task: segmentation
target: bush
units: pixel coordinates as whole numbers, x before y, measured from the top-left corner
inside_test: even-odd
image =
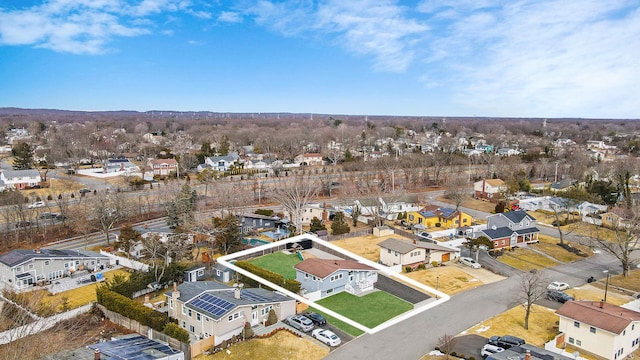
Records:
[[[144,325],[147,325],[158,331],[162,331],[169,320],[167,314],[161,313],[132,300],[122,295],[110,290],[106,286],[101,286],[96,289],[97,302],[109,310],[116,312],[124,316],[137,321]]]
[[[418,270],[424,270],[426,268],[425,265],[426,264],[421,264],[418,266]]]
[[[457,356],[457,353],[454,351],[450,353],[450,355],[455,356]]]
[[[257,266],[250,263],[246,261],[237,261],[235,265],[250,272],[263,278],[269,281],[279,285],[288,290],[294,293],[298,293],[300,291],[301,285],[298,281],[291,279],[286,279],[281,275],[263,268]],[[244,276],[241,276],[241,281],[254,287],[258,287],[259,283],[254,280]]]
[[[438,267],[439,265],[440,264],[436,261],[432,261],[431,264],[433,267]]]
[[[165,326],[163,330],[163,333],[184,343],[189,343],[190,341],[188,332],[180,327],[176,324],[172,322],[168,322]]]
[[[271,309],[268,314],[267,322],[267,326],[275,324],[278,321],[277,316],[274,309]]]
[[[253,331],[249,322],[246,322],[243,331],[243,335],[244,339],[248,339],[253,337],[254,335],[254,331]]]
[[[409,266],[405,266],[404,270],[406,273],[410,273],[412,270],[413,269]]]
[[[470,356],[468,360],[476,360],[474,356]]]

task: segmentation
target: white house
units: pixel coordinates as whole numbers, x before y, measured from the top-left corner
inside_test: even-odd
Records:
[[[564,334],[562,345],[570,345],[577,348],[582,352],[592,354],[607,359],[623,359],[630,355],[639,348],[640,336],[640,312],[600,301],[568,301],[555,312],[559,317],[559,331]]]
[[[202,171],[205,167],[210,167],[217,171],[224,172],[229,171],[232,165],[236,164],[240,162],[240,158],[237,152],[232,152],[225,156],[219,156],[209,157],[205,159],[205,164],[198,166],[198,171]]]
[[[474,196],[477,198],[486,199],[490,199],[499,197],[507,191],[507,187],[505,182],[500,179],[484,179],[474,183]]]
[[[0,174],[0,180],[4,182],[6,188],[11,189],[16,189],[20,190],[36,186],[41,182],[41,179],[39,171],[34,169],[30,169],[26,170],[3,170]]]

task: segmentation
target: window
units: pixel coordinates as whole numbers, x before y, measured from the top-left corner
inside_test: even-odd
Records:
[[[203,276],[204,274],[204,270],[198,270],[197,272],[197,276]]]
[[[268,305],[270,306],[265,306],[265,307],[261,309],[261,315],[264,316],[268,315],[269,311],[273,308],[273,305]]]
[[[341,273],[330,277],[330,281],[335,281],[339,280],[343,278],[343,274]]]
[[[305,272],[304,277],[306,279],[310,278],[309,277],[309,274],[306,274]]]
[[[581,340],[576,340],[576,344],[577,346],[581,346]]]
[[[574,327],[579,328],[580,328],[580,322],[576,321],[574,321]]]
[[[186,315],[186,309],[184,305],[182,305],[182,314],[185,315]]]
[[[188,309],[188,315],[191,319],[192,315],[192,310],[190,309]]]
[[[333,289],[330,289],[326,291],[326,294],[330,294],[333,293]]]
[[[594,334],[596,334],[596,328],[594,327],[590,327],[590,332]]]
[[[21,273],[22,271],[22,266],[18,266],[17,268],[16,266],[16,271],[17,273]]]
[[[182,321],[182,327],[186,329],[186,322],[184,321]]]
[[[193,333],[195,332],[195,327],[192,325],[189,326],[189,331]]]
[[[468,219],[466,218],[464,218],[463,221],[463,223],[467,223]]]
[[[228,320],[230,322],[237,319],[242,316],[243,316],[243,310],[232,315],[229,315]]]
[[[569,337],[569,343],[574,344],[575,342],[574,338],[573,337]]]
[[[49,260],[46,260],[44,263],[45,266],[49,265]]]
[[[34,268],[34,264],[29,264],[29,269],[33,269]]]
[[[388,249],[388,254],[391,254],[391,249]]]
[[[173,303],[172,299],[169,299],[169,308],[172,309],[173,309]]]

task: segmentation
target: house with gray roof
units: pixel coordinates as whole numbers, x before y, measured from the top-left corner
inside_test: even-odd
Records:
[[[214,337],[213,344],[217,345],[230,338],[241,333],[245,323],[249,322],[253,327],[266,321],[270,310],[274,310],[278,319],[280,320],[296,313],[295,300],[284,295],[261,288],[248,288],[232,287],[213,281],[197,281],[195,282],[186,282],[178,286],[174,284],[174,288],[165,294],[167,300],[169,316],[178,320],[178,325],[187,331],[193,339],[197,340]]]
[[[536,219],[523,210],[520,210],[492,215],[487,218],[487,225],[486,229],[480,231],[481,235],[488,237],[494,244],[494,249],[513,247],[538,241],[538,234],[540,230],[536,226]]]
[[[374,286],[378,279],[378,274],[376,269],[372,267],[358,262],[354,260],[338,260],[314,258],[308,258],[295,265],[296,275],[296,280],[299,281],[308,298],[315,300],[344,291],[357,295],[367,291],[373,290]]]
[[[40,249],[29,250],[19,249],[0,255],[0,283],[15,289],[21,289],[40,284],[44,285],[60,278],[73,275],[75,272],[85,270],[94,271],[103,269],[110,261],[108,257],[92,251]]]
[[[39,171],[35,169],[29,169],[25,170],[2,170],[0,173],[0,179],[4,184],[7,189],[15,189],[20,190],[34,187],[38,185],[41,181],[41,179]]]
[[[237,165],[240,161],[240,157],[237,152],[232,152],[225,156],[215,156],[206,158],[204,164],[198,166],[198,171],[204,170],[204,168],[208,167],[220,172],[224,172],[229,171],[232,165]]]
[[[395,238],[390,238],[378,243],[380,250],[380,263],[384,265],[392,267],[398,265],[402,267],[409,266],[414,268],[422,264],[429,264],[435,261],[439,263],[449,261],[459,257],[460,253],[460,249],[424,241],[408,240],[403,240]]]

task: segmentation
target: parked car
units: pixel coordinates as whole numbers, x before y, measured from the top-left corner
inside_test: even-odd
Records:
[[[43,212],[39,214],[38,218],[41,219],[49,219],[54,218],[59,214],[47,212]]]
[[[308,318],[302,315],[292,315],[286,318],[286,322],[291,326],[301,331],[306,332],[313,330],[314,326],[313,322]]]
[[[505,350],[501,347],[494,345],[489,344],[485,344],[481,350],[481,354],[483,358],[487,358],[486,357],[496,353],[504,351]]]
[[[68,216],[60,214],[56,214],[55,216],[55,220],[60,221],[62,221],[68,218],[66,217]]]
[[[547,290],[546,299],[556,301],[562,303],[566,303],[567,301],[576,300],[571,296],[562,291],[554,290]]]
[[[493,336],[489,339],[488,344],[496,346],[506,350],[512,347],[521,345],[526,343],[525,340],[514,336],[506,335],[504,336]]]
[[[312,337],[313,337],[326,344],[330,346],[337,346],[341,343],[341,339],[336,334],[329,330],[323,329],[317,329],[312,332]]]
[[[561,282],[555,281],[548,285],[547,289],[551,290],[555,290],[559,291],[566,290],[570,288],[570,285],[564,282]]]
[[[590,283],[595,282],[598,280],[593,276],[589,276],[591,277],[587,278],[587,283]]]
[[[16,222],[15,225],[16,228],[27,227],[29,227],[33,224],[29,221],[19,221],[21,222]]]
[[[310,313],[305,313],[304,316],[311,320],[316,326],[322,326],[326,325],[326,319],[321,315],[317,313],[309,312]]]
[[[92,190],[85,188],[81,189],[79,191],[80,194],[84,194],[92,192],[90,191]]]
[[[47,206],[46,205],[43,201],[37,201],[33,203],[28,205],[27,207],[30,209],[38,208],[43,207]]]
[[[467,266],[477,269],[481,268],[481,264],[469,257],[460,257],[459,260],[460,263]]]

